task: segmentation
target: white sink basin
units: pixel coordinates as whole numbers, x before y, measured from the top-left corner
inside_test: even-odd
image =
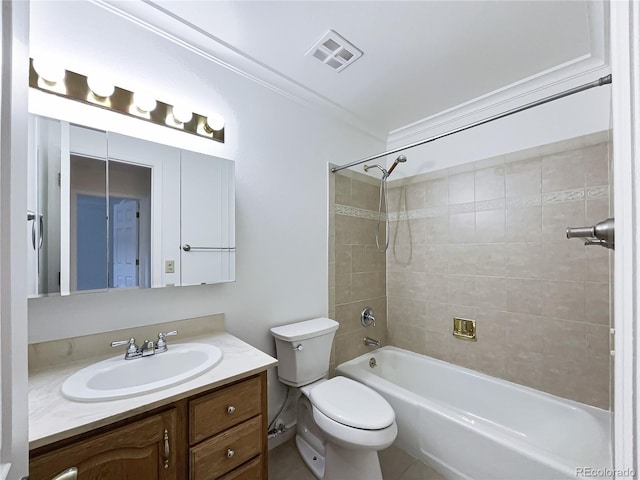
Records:
[[[170,387],[197,377],[217,365],[222,360],[222,352],[218,347],[206,344],[185,343],[170,345],[168,351],[146,357],[129,360],[124,360],[124,354],[94,364],[78,371],[65,380],[61,389],[62,395],[69,399],[84,402],[101,401],[132,397]]]

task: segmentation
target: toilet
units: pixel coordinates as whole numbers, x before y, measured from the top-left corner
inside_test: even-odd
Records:
[[[300,387],[301,392],[297,406],[296,446],[303,460],[317,478],[321,480],[383,480],[377,451],[389,447],[396,438],[397,430],[394,411],[387,401],[379,394],[365,385],[341,376],[328,379],[330,353],[334,336],[339,324],[329,318],[319,318],[271,328],[271,333],[275,338],[278,361],[278,374],[280,381],[292,387]]]

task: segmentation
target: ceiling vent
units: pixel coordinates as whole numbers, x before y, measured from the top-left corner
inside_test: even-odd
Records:
[[[343,70],[354,62],[363,55],[363,52],[357,48],[340,35],[333,30],[329,30],[305,55],[314,57],[338,72]]]

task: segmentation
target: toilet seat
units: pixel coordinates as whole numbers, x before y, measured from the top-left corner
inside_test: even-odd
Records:
[[[378,393],[367,386],[345,377],[338,376],[323,382],[310,390],[309,397],[314,408],[330,420],[351,428],[373,431],[385,429],[395,423],[395,412],[386,400]]]
[[[351,427],[335,421],[325,415],[314,406],[312,404],[312,412],[313,418],[317,425],[325,434],[330,439],[337,444],[350,449],[361,450],[378,450],[386,448],[392,444],[397,435],[397,425],[395,420],[385,428],[377,430],[368,430]]]

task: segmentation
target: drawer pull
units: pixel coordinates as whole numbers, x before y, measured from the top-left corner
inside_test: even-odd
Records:
[[[227,452],[227,458],[231,458],[235,455],[235,451],[231,449],[228,449]]]
[[[233,405],[229,405],[227,408],[227,413],[229,414],[233,414],[236,410],[236,409]]]
[[[73,467],[66,470],[55,477],[51,480],[77,480],[77,473],[78,471],[76,467]]]
[[[164,468],[167,469],[169,468],[170,448],[169,441],[169,437],[168,430],[164,428]]]

